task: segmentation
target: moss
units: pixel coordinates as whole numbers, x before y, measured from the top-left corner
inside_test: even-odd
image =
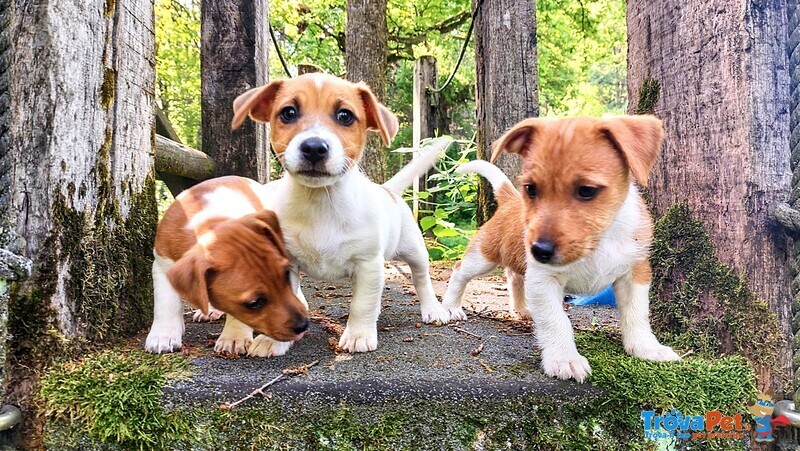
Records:
[[[106,0],[105,4],[104,11],[106,17],[109,17],[113,15],[116,9],[116,0]]]
[[[656,105],[660,96],[660,83],[648,76],[643,80],[639,95],[639,98],[636,106],[634,109],[634,114],[654,114]]]
[[[181,357],[147,354],[141,351],[118,351],[112,350],[89,355],[76,361],[65,363],[54,367],[43,376],[39,396],[44,408],[44,413],[48,420],[69,422],[71,433],[78,435],[85,434],[90,440],[110,444],[115,444],[127,449],[164,449],[172,441],[179,437],[188,438],[192,431],[185,417],[178,414],[165,413],[160,404],[162,388],[168,379],[183,377],[187,374],[188,362]]]
[[[116,71],[110,68],[106,67],[104,71],[100,94],[101,105],[105,108],[108,109],[114,101],[116,84]]]
[[[602,394],[586,397],[538,393],[489,398],[388,400],[380,403],[349,403],[314,394],[249,401],[232,410],[221,410],[214,402],[171,399],[172,410],[165,411],[158,402],[161,390],[172,374],[182,375],[187,365],[180,357],[150,356],[136,350],[100,353],[55,369],[44,378],[41,400],[47,406],[49,446],[60,449],[130,448],[136,436],[148,436],[140,447],[183,449],[327,449],[331,450],[426,449],[611,449],[653,449],[653,442],[644,441],[640,416],[641,409],[665,410],[675,408],[688,415],[716,409],[728,414],[742,412],[756,391],[754,372],[745,359],[737,356],[711,360],[695,357],[679,362],[650,362],[628,356],[623,350],[617,332],[601,329],[576,333],[577,345],[593,366],[590,382],[602,388]],[[709,443],[710,448],[742,448],[739,442]],[[527,360],[516,369],[521,372],[540,370]]]
[[[680,203],[670,208],[656,224],[651,252],[651,264],[653,268],[653,281],[651,293],[651,319],[653,326],[669,343],[681,348],[690,348],[703,354],[714,355],[740,353],[759,367],[772,364],[783,342],[775,313],[749,289],[746,278],[719,261],[716,256],[709,236],[699,221],[694,219],[687,205]]]

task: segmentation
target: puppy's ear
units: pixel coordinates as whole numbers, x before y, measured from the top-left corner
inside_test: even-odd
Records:
[[[642,186],[647,186],[649,175],[657,159],[664,136],[662,121],[653,116],[647,115],[640,116],[622,116],[603,120],[600,131],[622,155],[636,181]]]
[[[276,80],[264,86],[251,89],[237,97],[233,103],[234,117],[231,124],[231,128],[235,130],[242,124],[248,115],[253,120],[257,122],[268,122],[272,112],[273,103],[276,95],[284,82],[281,80]]]
[[[361,96],[366,116],[367,128],[371,130],[376,130],[380,133],[382,140],[387,147],[391,144],[398,131],[399,127],[398,119],[390,110],[380,103],[367,85],[360,82],[356,88]]]
[[[262,210],[254,213],[243,218],[247,225],[257,232],[267,237],[275,246],[282,255],[288,258],[282,233],[277,216],[273,210]]]
[[[492,152],[490,162],[494,163],[504,151],[510,153],[518,154],[524,158],[527,154],[529,149],[528,145],[535,135],[537,131],[542,124],[540,119],[536,118],[530,118],[522,121],[515,125],[502,136],[492,144]]]
[[[208,315],[209,307],[208,284],[208,277],[213,270],[210,263],[198,245],[194,248],[190,250],[167,271],[167,278],[172,286],[184,300],[193,304],[201,310],[203,314]]]

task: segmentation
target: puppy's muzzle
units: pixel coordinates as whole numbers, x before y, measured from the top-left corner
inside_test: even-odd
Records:
[[[313,165],[327,158],[329,154],[329,144],[324,140],[317,137],[313,137],[307,139],[300,144],[299,149],[304,160]]]
[[[308,329],[309,323],[308,319],[304,317],[293,327],[293,331],[298,335],[299,335],[303,333]]]
[[[533,256],[538,262],[543,263],[547,263],[551,261],[556,251],[556,247],[554,243],[550,241],[546,240],[540,240],[532,244],[531,248],[531,252]]]

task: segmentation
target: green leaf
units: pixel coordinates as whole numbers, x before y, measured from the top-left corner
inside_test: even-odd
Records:
[[[435,225],[436,225],[436,218],[433,216],[427,216],[420,219],[420,226],[424,232],[425,231],[426,231]]]

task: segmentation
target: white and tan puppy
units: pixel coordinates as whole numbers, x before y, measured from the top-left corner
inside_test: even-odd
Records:
[[[276,214],[264,208],[263,185],[247,178],[228,176],[205,181],[181,193],[165,213],[158,225],[155,241],[153,271],[154,293],[154,320],[145,344],[146,350],[153,353],[170,352],[181,349],[184,327],[182,299],[196,306],[205,314],[222,311],[228,313],[228,322],[238,324],[238,334],[221,333],[214,350],[235,353],[245,353],[253,340],[253,328],[276,339],[298,340],[309,326],[306,300],[296,297],[297,287],[291,284],[291,267]]]
[[[248,116],[256,122],[269,122],[271,142],[285,169],[285,176],[266,186],[269,208],[277,212],[291,259],[296,268],[317,279],[352,278],[353,293],[347,325],[338,343],[343,349],[352,352],[366,352],[378,348],[377,323],[384,284],[384,261],[391,259],[403,260],[409,265],[425,322],[446,321],[449,315],[436,298],[429,276],[428,255],[421,232],[401,194],[415,179],[431,168],[447,145],[441,142],[412,162],[384,185],[373,184],[360,170],[358,164],[363,154],[368,129],[378,131],[388,147],[398,130],[397,118],[378,101],[366,85],[353,83],[325,74],[307,74],[292,79],[278,80],[242,94],[234,103],[233,129],[239,127]],[[261,346],[280,346],[275,343]]]
[[[618,304],[623,345],[628,353],[639,358],[660,361],[680,359],[671,348],[660,344],[650,328],[648,295],[651,276],[648,256],[652,233],[652,220],[633,180],[644,186],[657,157],[663,136],[661,121],[651,116],[625,116],[606,119],[580,118],[558,120],[528,119],[516,125],[494,144],[492,162],[503,152],[516,153],[523,157],[519,192],[499,169],[488,162],[474,161],[461,166],[459,172],[477,172],[493,185],[499,209],[472,239],[463,260],[454,269],[443,301],[453,320],[467,318],[459,305],[467,282],[500,266],[507,270],[513,307],[519,314],[532,316],[536,327],[536,337],[542,352],[542,368],[547,375],[582,381],[591,373],[590,363],[577,351],[570,322],[563,308],[564,293],[595,294],[612,283]]]

